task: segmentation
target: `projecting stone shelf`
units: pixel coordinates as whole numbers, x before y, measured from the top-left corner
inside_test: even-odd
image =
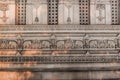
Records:
[[[68,31],[77,30],[75,31],[80,30],[120,30],[120,25],[0,25],[0,31],[14,31],[12,32],[19,31],[25,31],[23,32],[27,31],[25,32],[32,31],[40,31],[38,32],[45,31],[49,31],[47,32],[52,31],[64,31],[62,30]]]

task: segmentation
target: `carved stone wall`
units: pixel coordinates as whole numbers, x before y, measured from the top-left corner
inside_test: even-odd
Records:
[[[20,1],[15,0],[17,1],[11,0],[13,1],[8,0],[6,1],[0,1],[1,7],[0,13],[1,15],[1,24],[15,24],[16,21],[16,24],[51,24],[49,25],[56,24],[60,24],[58,25],[65,24],[79,24],[83,25],[90,24],[119,24],[120,20],[119,19],[119,13],[120,15],[119,6],[120,2],[117,0],[85,0],[87,1],[81,0],[57,0],[53,1],[49,0],[35,0],[34,2],[30,0]],[[10,14],[11,13],[13,14]]]
[[[120,40],[120,26],[118,25],[88,25],[90,21],[91,24],[109,24],[118,23],[118,13],[116,16],[116,11],[118,12],[118,6],[115,10],[111,9],[112,7],[116,8],[116,2],[113,7],[112,3],[113,0],[74,0],[16,0],[16,13],[16,17],[14,16],[16,20],[16,24],[21,24],[19,25],[0,25],[0,80],[15,80],[41,80],[39,79],[52,80],[81,80],[102,80],[106,79],[110,80],[113,79],[115,80],[120,79]],[[9,14],[10,16],[7,16],[9,11],[4,11],[8,8],[7,6],[7,2],[4,2],[4,0],[0,0],[0,17],[1,24],[12,24],[8,22],[13,20],[13,14]],[[13,8],[11,7],[15,4],[11,3],[10,2],[9,7],[11,6],[10,12],[12,13]],[[3,17],[1,19],[1,15],[4,13]],[[49,24],[47,25],[40,25],[42,24]],[[1,5],[2,2],[5,5]],[[82,23],[87,24],[86,26]],[[77,25],[81,23],[82,25]],[[3,13],[1,10],[4,10]],[[111,21],[114,19],[114,22]],[[10,21],[8,18],[10,17]],[[21,25],[26,24],[28,25]]]

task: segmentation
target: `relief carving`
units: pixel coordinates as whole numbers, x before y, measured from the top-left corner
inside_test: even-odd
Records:
[[[91,40],[90,43],[90,48],[99,48],[97,49],[105,48],[103,49],[110,48],[115,48],[115,41],[113,40]]]
[[[35,7],[36,11],[36,16],[34,21],[37,23],[38,22],[39,22],[38,12],[38,8],[39,8],[41,4],[41,0],[34,0],[33,5]]]
[[[120,41],[119,37],[116,41],[116,39],[97,39],[90,37],[87,34],[80,39],[72,39],[74,38],[67,39],[63,39],[61,40],[57,39],[57,35],[56,37],[53,33],[48,39],[40,40],[42,39],[32,39],[26,40],[20,36],[18,37],[16,38],[18,39],[13,40],[1,39],[0,42],[0,49],[13,50],[18,52],[18,54],[22,55],[23,53],[23,51],[27,51],[32,50],[36,51],[37,50],[69,50],[67,51],[72,50],[77,50],[82,51],[84,50],[88,52],[92,50],[93,51],[104,49],[116,49],[116,51],[119,47]],[[117,44],[118,46],[115,45]]]
[[[72,0],[65,0],[65,2],[64,3],[68,10],[68,14],[67,23],[70,24],[71,23],[70,10],[72,6]]]
[[[0,17],[0,20],[1,18],[3,22],[5,22],[9,19],[8,18],[6,14],[6,13],[9,9],[9,4],[7,3],[0,3],[0,9],[3,13],[3,15],[4,16]]]
[[[99,16],[97,17],[99,21],[101,21],[106,18],[102,15],[102,11],[105,10],[105,4],[98,4],[97,3],[96,8],[99,12]]]
[[[91,15],[90,13],[91,17],[91,24],[111,24],[112,21],[111,20],[112,16],[111,11],[112,7],[111,9],[111,1],[109,0],[91,0],[90,7]]]

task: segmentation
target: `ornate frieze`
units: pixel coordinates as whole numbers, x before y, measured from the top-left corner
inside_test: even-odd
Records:
[[[54,54],[54,51],[58,51],[58,55],[59,53],[59,51],[68,51],[67,53],[69,54],[69,51],[73,51],[76,53],[75,51],[78,51],[77,54],[79,51],[79,54],[84,53],[81,51],[85,51],[84,54],[88,54],[90,50],[90,54],[92,50],[93,53],[94,52],[98,50],[101,51],[108,51],[106,52],[112,51],[116,51],[118,55],[119,54],[120,42],[120,41],[119,37],[114,37],[110,38],[106,36],[107,37],[101,37],[103,36],[99,37],[94,37],[95,35],[92,37],[88,36],[93,34],[81,34],[77,33],[80,35],[84,35],[86,36],[81,36],[77,37],[71,36],[67,38],[63,38],[67,36],[63,36],[62,39],[58,36],[55,35],[59,35],[57,34],[53,34],[49,33],[50,35],[49,37],[49,35],[45,37],[33,36],[37,38],[37,39],[28,38],[24,38],[25,36],[23,37],[18,35],[19,37],[12,39],[9,38],[8,40],[7,38],[3,39],[1,37],[0,42],[0,51],[4,50],[15,51],[16,51],[16,54],[24,55],[26,53],[23,51],[46,51],[50,50],[48,51],[53,51]],[[43,55],[44,53],[44,52],[42,53]],[[53,52],[49,53],[52,54],[52,53]],[[66,35],[65,33],[64,35]],[[36,52],[38,53],[40,52]],[[41,54],[41,52],[39,53]],[[60,32],[59,34],[60,35]]]

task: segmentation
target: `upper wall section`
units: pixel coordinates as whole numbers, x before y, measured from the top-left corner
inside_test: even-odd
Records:
[[[16,24],[20,25],[33,24],[42,24],[55,25],[60,24],[58,25],[65,24],[78,24],[82,25],[97,24],[120,24],[119,13],[120,15],[119,7],[120,3],[119,0],[33,0],[0,0],[0,24]]]

